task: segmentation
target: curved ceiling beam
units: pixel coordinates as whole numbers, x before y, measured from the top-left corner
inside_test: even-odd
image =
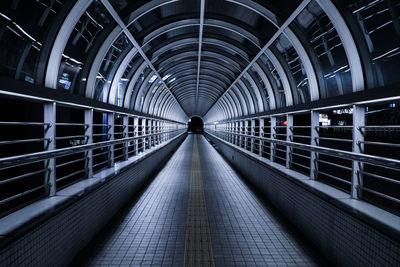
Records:
[[[245,78],[250,85],[249,91],[253,92],[254,94],[253,98],[254,98],[255,105],[257,108],[257,112],[261,112],[265,111],[263,98],[262,98],[259,86],[257,86],[253,79],[249,74],[248,72],[246,73],[245,73],[243,77]]]
[[[140,76],[147,67],[148,67],[147,62],[143,61],[142,63],[136,71],[134,75],[130,80],[127,86],[125,92],[124,103],[123,107],[128,108],[131,106],[131,102],[133,95],[133,90]]]
[[[352,80],[353,92],[364,90],[364,75],[361,61],[359,53],[354,38],[347,25],[344,19],[336,7],[331,0],[316,0],[321,7],[329,18],[338,34],[340,38],[348,60],[350,66],[351,76]]]
[[[152,56],[152,59],[158,57],[164,53],[168,52],[169,50],[178,48],[182,46],[191,45],[197,44],[199,42],[198,38],[192,37],[193,38],[186,37],[179,39],[180,35],[170,40],[168,39],[161,43],[159,49],[155,49],[155,50],[150,52]],[[220,47],[228,50],[239,55],[244,61],[250,62],[248,54],[243,50],[237,46],[234,45],[226,41],[214,38],[203,38],[202,43],[208,45]]]
[[[234,24],[227,21],[215,19],[204,19],[204,26],[217,28],[222,29],[235,34],[244,38],[254,45],[258,48],[262,48],[262,44],[258,38],[249,31],[253,30],[251,28],[245,29],[244,25],[240,26]],[[175,21],[169,24],[164,25],[149,33],[143,37],[142,45],[143,47],[147,45],[162,35],[172,31],[188,27],[200,26],[200,21],[197,17],[192,19],[187,19]]]
[[[208,59],[203,59],[202,61],[202,65],[207,67],[211,69],[218,69],[218,72],[232,79],[234,79],[235,75],[235,73],[230,69],[220,64],[218,64],[214,61],[218,61],[215,59],[212,60]],[[163,69],[160,69],[160,72],[167,74],[169,70],[176,68],[182,68],[185,66],[190,66],[195,64],[196,63],[189,58],[185,58],[185,60],[181,61],[173,61],[168,65],[164,66]]]
[[[269,102],[269,108],[272,110],[276,109],[276,100],[275,96],[273,92],[273,89],[270,82],[268,78],[264,72],[258,64],[259,63],[255,63],[253,66],[258,73],[261,78],[264,85],[267,91]]]
[[[258,108],[259,107],[255,105],[255,98],[253,94],[250,89],[244,83],[241,78],[237,83],[236,85],[244,94],[246,102],[248,105],[248,109],[250,114],[253,114],[257,112]]]
[[[171,63],[171,61],[175,61],[183,59],[187,57],[192,57],[196,58],[197,54],[195,51],[175,51],[172,53],[167,54],[169,55],[162,58],[153,63],[156,65],[161,69],[165,64]],[[221,54],[216,52],[207,51],[203,51],[203,56],[206,57],[208,56],[212,58],[216,58],[219,59],[221,63],[224,63],[224,65],[230,65],[238,72],[240,72],[242,68],[243,62],[242,62],[236,58],[232,58],[226,55]]]
[[[194,71],[194,73],[198,72],[196,67],[194,68],[186,68],[185,70],[175,69],[172,70],[167,73],[172,76],[166,79],[167,83],[169,78],[170,81],[169,84],[177,83],[177,80],[186,75],[191,75]],[[218,73],[220,72],[215,71],[212,69],[203,68],[200,75],[202,75],[206,77],[212,77],[216,79],[224,84],[229,84],[231,80],[227,77],[224,75]]]
[[[202,69],[206,69],[218,73],[218,74],[228,78],[233,79],[235,74],[231,72],[226,70],[225,68],[221,68],[221,66],[212,62],[204,61],[202,59]],[[172,73],[172,71],[180,71],[188,69],[193,69],[197,67],[193,61],[188,61],[184,63],[178,63],[163,71],[163,73],[173,74]],[[169,78],[168,79],[172,79],[172,76]]]
[[[177,53],[172,55],[167,59],[163,61],[160,62],[159,67],[160,71],[163,72],[163,69],[168,68],[172,64],[177,64],[189,62],[195,62],[193,59],[195,58],[191,52],[186,52],[182,53]],[[229,69],[232,73],[236,73],[240,72],[240,67],[236,63],[232,61],[228,62],[222,62],[215,57],[215,54],[214,56],[210,56],[206,57],[203,61],[212,62],[216,64],[218,64],[222,67],[226,69]]]
[[[47,63],[46,73],[45,80],[45,86],[51,88],[56,89],[58,80],[58,74],[61,62],[62,56],[68,41],[68,38],[72,33],[74,29],[80,18],[91,4],[94,0],[78,0],[68,14],[59,30],[52,47],[51,50],[49,59]]]
[[[224,93],[220,98],[220,99],[232,88],[235,83],[239,81],[244,74],[245,73],[250,69],[253,64],[258,60],[260,56],[264,54],[265,50],[267,50],[269,46],[271,46],[283,32],[295,19],[302,11],[308,4],[311,0],[304,0],[296,9],[291,15],[280,27],[277,31],[268,42],[264,46],[252,60],[250,64],[244,69],[242,71],[236,79],[231,85],[231,86],[227,88]],[[206,112],[208,113],[210,110]]]

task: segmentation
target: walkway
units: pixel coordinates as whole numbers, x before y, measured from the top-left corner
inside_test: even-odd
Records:
[[[294,234],[294,230],[262,202],[257,197],[202,135],[189,135],[170,160],[140,197],[120,214],[81,254],[72,265],[96,266],[100,265],[133,266],[253,266],[316,266],[324,263],[319,256]]]

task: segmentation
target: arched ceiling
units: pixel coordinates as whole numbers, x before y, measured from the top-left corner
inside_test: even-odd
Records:
[[[157,116],[184,122],[191,116],[201,116],[207,122],[244,116],[358,91],[388,83],[388,74],[378,72],[387,68],[380,60],[389,60],[399,48],[398,41],[392,41],[381,53],[373,35],[389,24],[382,23],[373,28],[368,20],[389,8],[395,33],[399,23],[397,13],[400,4],[391,1],[337,0],[170,0],[57,0],[50,3],[38,0],[34,4],[45,7],[42,17],[36,19],[43,24],[49,14],[53,14],[52,22],[40,42],[35,39],[35,47],[40,51],[35,80],[50,88],[61,89],[101,101]],[[22,33],[34,39],[35,35],[31,35],[12,19],[12,13],[3,12],[2,17],[10,26],[17,25]],[[379,70],[374,67],[379,60]]]

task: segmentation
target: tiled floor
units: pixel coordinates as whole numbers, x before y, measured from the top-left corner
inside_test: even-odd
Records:
[[[125,209],[74,261],[71,265],[97,266],[101,265],[130,266],[273,266],[308,266],[325,265],[324,260],[303,241],[298,238],[296,231],[261,201],[257,197],[207,141],[201,135],[190,135],[181,146],[140,197]]]

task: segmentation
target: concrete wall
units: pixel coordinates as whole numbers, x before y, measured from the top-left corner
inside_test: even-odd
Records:
[[[20,227],[7,236],[1,236],[0,241],[4,244],[0,254],[0,266],[66,266],[80,250],[84,248],[97,232],[103,228],[116,212],[133,197],[152,176],[157,169],[164,165],[168,158],[186,136],[185,134],[158,149],[148,153],[145,157],[140,158],[119,173],[113,173],[112,177],[104,177],[99,180],[100,184],[92,185],[83,190],[79,190],[73,195],[68,196],[69,201],[61,205],[56,205],[39,216],[47,219],[35,218],[31,222]],[[66,191],[61,190],[57,195],[59,199],[67,196],[72,189],[67,188]],[[86,183],[93,179],[87,179]]]
[[[205,135],[216,145],[219,152],[253,185],[321,250],[333,264],[341,266],[400,266],[400,245],[395,233],[387,234],[384,224],[373,223],[371,218],[362,219],[357,210],[351,209],[347,205],[341,204],[347,202],[351,203],[358,200],[351,200],[347,195],[341,203],[340,198],[344,198],[343,193],[337,200],[320,191],[329,188],[321,183],[310,181],[309,177],[305,183],[298,181],[302,178],[295,177],[283,167],[279,170],[244,151],[210,135]]]

